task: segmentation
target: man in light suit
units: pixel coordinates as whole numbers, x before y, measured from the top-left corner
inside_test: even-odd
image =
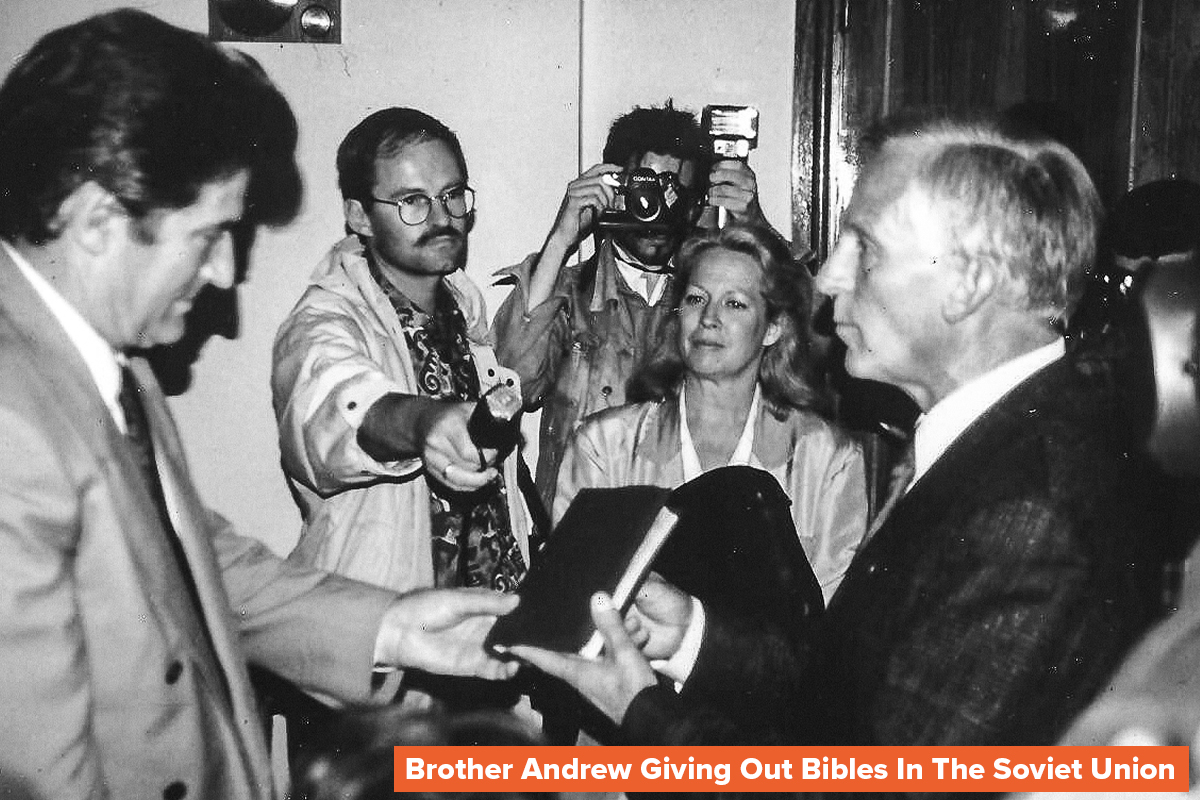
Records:
[[[817,289],[833,298],[838,334],[846,342],[849,373],[901,387],[924,411],[914,439],[913,470],[897,477],[895,490],[831,601],[806,674],[826,700],[820,707],[795,710],[815,743],[861,745],[1031,745],[1052,743],[1070,719],[1100,689],[1124,652],[1156,617],[1161,567],[1151,548],[1158,522],[1148,466],[1137,454],[1113,398],[1065,356],[1058,320],[1069,311],[1094,254],[1100,203],[1079,159],[1058,143],[1009,134],[993,123],[934,119],[893,121],[871,144],[836,246],[818,276]],[[674,653],[692,608],[656,585],[640,601],[632,641],[602,596],[593,615],[608,637],[610,654],[598,662],[516,647],[515,653],[578,686],[637,743],[730,742],[741,738],[727,723],[682,706],[654,677],[633,641],[654,658]],[[706,676],[718,665],[726,679],[749,686],[778,676],[749,675],[738,665],[752,662],[743,640],[735,651],[726,632],[714,626],[701,637],[694,672]]]
[[[279,185],[297,187],[295,120],[282,96],[252,61],[140,12],[125,10],[97,16],[47,34],[13,69],[0,89],[0,445],[0,774],[47,798],[269,798],[273,794],[266,749],[247,675],[247,660],[259,663],[303,686],[348,701],[388,700],[399,667],[501,679],[512,670],[486,657],[480,644],[493,619],[515,603],[486,591],[393,593],[284,563],[255,541],[236,536],[225,522],[203,506],[189,477],[173,419],[138,349],[179,339],[192,301],[204,285],[233,285],[234,231],[289,218],[296,204],[271,205]]]

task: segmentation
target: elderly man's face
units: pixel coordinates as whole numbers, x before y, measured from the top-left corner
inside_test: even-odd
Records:
[[[841,236],[817,278],[816,289],[833,298],[837,333],[847,346],[846,368],[851,375],[889,383],[908,391],[921,405],[944,368],[950,340],[949,324],[941,311],[957,272],[947,239],[947,226],[939,204],[932,203],[926,191],[912,187],[910,179],[920,163],[919,144],[888,144],[858,179],[851,202],[842,219]]]

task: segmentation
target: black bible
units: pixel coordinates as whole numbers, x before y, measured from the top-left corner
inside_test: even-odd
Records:
[[[596,591],[608,591],[624,613],[651,569],[716,612],[795,634],[823,611],[821,590],[800,544],[790,514],[790,502],[776,480],[766,472],[746,466],[732,466],[709,471],[674,490],[648,486],[581,490],[539,554],[518,590],[522,602],[514,612],[498,619],[487,640],[489,646],[533,645],[558,651],[597,656],[602,645],[590,615],[589,597]]]

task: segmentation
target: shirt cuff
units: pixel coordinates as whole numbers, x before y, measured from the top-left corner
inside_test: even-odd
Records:
[[[675,682],[675,689],[678,693],[694,668],[702,644],[706,620],[703,604],[693,596],[690,601],[692,605],[690,620],[679,646],[669,659],[657,659],[651,661],[651,666],[656,670]]]

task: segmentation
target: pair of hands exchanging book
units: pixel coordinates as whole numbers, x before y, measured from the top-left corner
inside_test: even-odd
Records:
[[[650,486],[582,490],[555,529],[518,590],[522,602],[514,612],[498,619],[486,642],[493,652],[512,655],[569,684],[618,725],[636,694],[658,682],[650,662],[677,681],[684,680],[698,652],[708,609],[746,631],[776,632],[788,643],[801,642],[823,611],[822,593],[797,537],[787,496],[772,475],[750,467],[732,466],[710,471],[674,490]],[[664,667],[657,662],[677,654],[678,658]],[[702,616],[689,628],[697,608]],[[735,707],[745,703],[730,696]]]
[[[602,653],[594,658],[571,653],[563,653],[528,645],[515,645],[508,649],[516,657],[569,684],[613,722],[620,724],[634,697],[644,689],[658,683],[649,659],[668,659],[676,652],[687,628],[691,615],[691,597],[652,574],[623,619],[612,598],[605,592],[598,592],[590,598],[589,608],[592,621],[603,640]]]

